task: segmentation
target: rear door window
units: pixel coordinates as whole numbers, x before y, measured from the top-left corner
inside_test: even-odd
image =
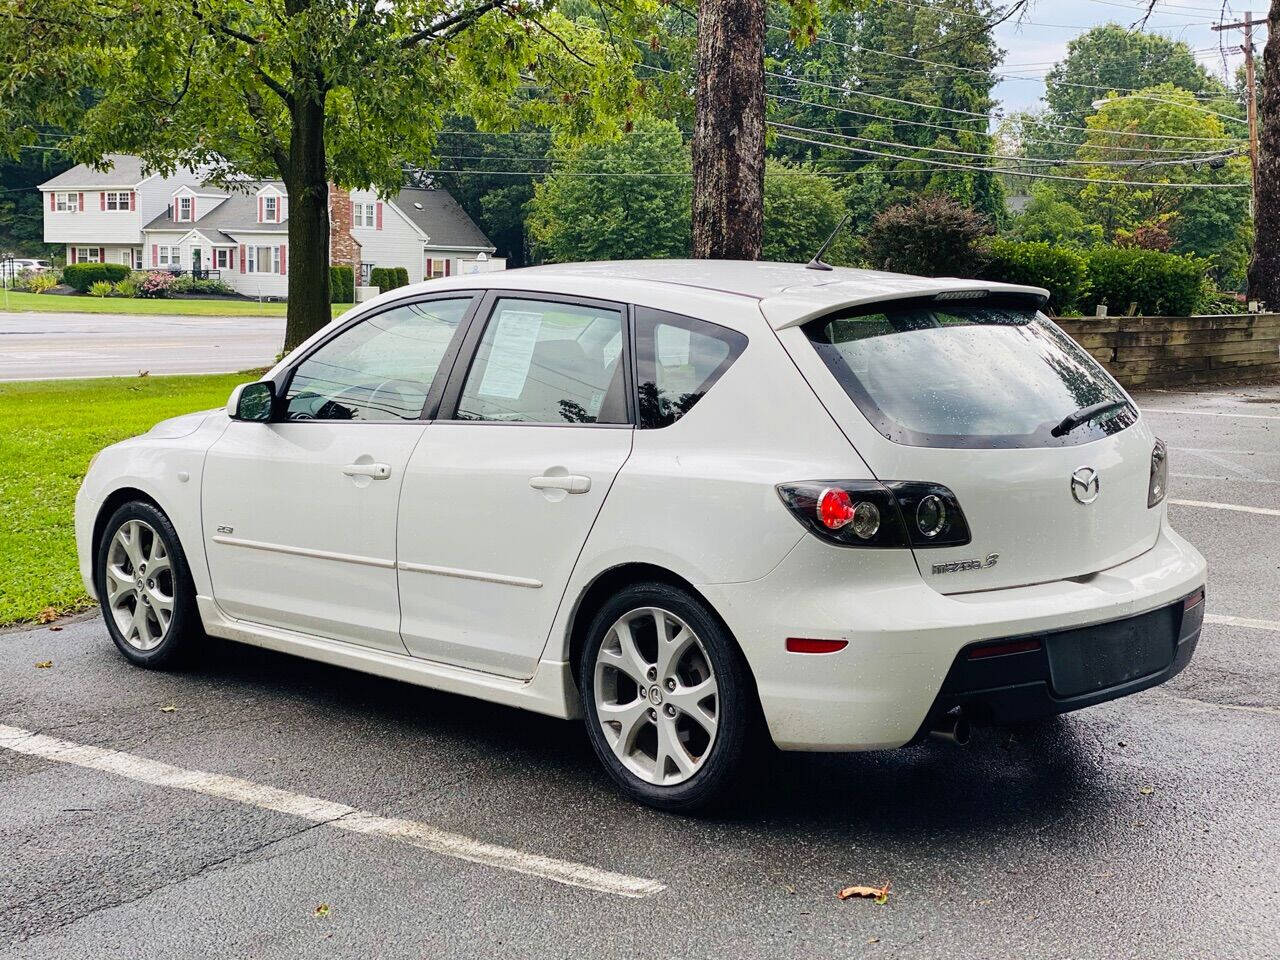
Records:
[[[635,311],[637,380],[639,425],[644,428],[659,428],[667,426],[684,416],[711,388],[746,347],[748,340],[742,333],[706,321],[638,306]]]
[[[918,301],[836,314],[806,323],[804,332],[829,369],[869,421],[889,440],[914,446],[998,448],[1060,446],[1083,443],[1117,432],[1136,422],[1137,412],[1105,369],[1058,327],[1025,303],[1006,299],[974,302]],[[1121,404],[1064,431],[1063,419],[1086,408],[1111,401]]]

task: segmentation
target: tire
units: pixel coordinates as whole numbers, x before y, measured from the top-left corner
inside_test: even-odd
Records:
[[[748,750],[760,732],[760,710],[748,668],[733,637],[707,606],[684,590],[660,582],[629,585],[605,603],[593,619],[577,666],[579,690],[590,741],[601,763],[626,795],[646,805],[669,812],[692,813],[723,801],[748,768]],[[659,629],[666,633],[669,654],[659,654]],[[624,650],[623,638],[630,637],[629,647]]]
[[[108,520],[95,558],[94,573],[100,607],[110,636],[121,653],[133,663],[148,668],[169,668],[187,661],[203,635],[189,568],[175,529],[167,517],[151,503],[135,500],[120,507]],[[138,617],[139,604],[144,610]]]

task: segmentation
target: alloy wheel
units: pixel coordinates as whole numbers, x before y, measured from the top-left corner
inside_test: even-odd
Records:
[[[719,692],[716,676],[702,641],[685,621],[667,610],[644,606],[625,613],[608,629],[597,654],[594,672],[594,702],[598,723],[615,756],[630,772],[651,785],[671,786],[683,783],[696,774],[711,753],[718,725]]]
[[[175,602],[174,579],[170,557],[162,538],[151,525],[142,520],[132,519],[122,524],[114,534],[106,557],[105,572],[106,605],[122,637],[129,646],[141,651],[153,650],[166,638],[172,620]]]

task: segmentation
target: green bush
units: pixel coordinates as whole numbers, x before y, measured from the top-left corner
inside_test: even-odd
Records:
[[[1087,252],[1086,257],[1091,294],[1089,304],[1106,304],[1112,314],[1126,314],[1131,304],[1136,304],[1138,314],[1181,316],[1192,314],[1208,301],[1210,294],[1207,278],[1208,261],[1194,257],[1133,248],[1098,247]]]
[[[338,303],[354,303],[354,272],[352,267],[347,265],[330,265],[331,302]]]
[[[114,284],[114,294],[121,297],[134,298],[138,297],[139,291],[139,281],[132,276],[130,276]]]
[[[986,247],[986,262],[981,273],[984,279],[1044,287],[1051,292],[1049,308],[1057,314],[1079,310],[1084,306],[1089,284],[1086,256],[1082,251],[1064,246],[1057,246],[1044,242],[1020,242],[996,237]]]
[[[58,278],[55,273],[48,271],[40,273],[32,273],[24,278],[20,284],[21,289],[34,294],[42,294],[58,285]]]
[[[98,280],[91,284],[88,291],[89,295],[100,298],[104,298],[111,295],[115,292],[115,285],[109,281],[103,280]]]
[[[197,277],[185,274],[176,276],[170,287],[170,293],[234,295],[235,290],[223,281],[207,277]]]
[[[370,277],[371,284],[376,285],[382,293],[408,284],[408,268],[398,267],[376,267],[371,270]]]
[[[66,265],[62,273],[62,282],[82,293],[88,292],[94,283],[102,281],[109,283],[115,283],[128,277],[130,271],[128,267],[121,264],[105,263],[79,263]]]

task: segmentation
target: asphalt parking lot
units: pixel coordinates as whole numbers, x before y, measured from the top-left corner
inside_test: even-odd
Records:
[[[117,376],[134,376],[145,370],[153,375],[233,372],[270,365],[281,350],[285,323],[284,317],[218,317],[30,312],[26,313],[0,313],[0,381]]]
[[[95,617],[0,636],[0,957],[672,957],[1275,958],[1280,949],[1280,386],[1140,394],[1141,405],[1172,449],[1171,517],[1209,559],[1208,621],[1195,661],[1171,684],[1030,729],[981,731],[967,751],[942,745],[848,756],[783,756],[730,816],[699,820],[662,815],[619,799],[598,769],[579,726],[233,645],[220,645],[187,673],[148,673],[127,666]],[[887,903],[835,898],[842,885],[892,883]]]

